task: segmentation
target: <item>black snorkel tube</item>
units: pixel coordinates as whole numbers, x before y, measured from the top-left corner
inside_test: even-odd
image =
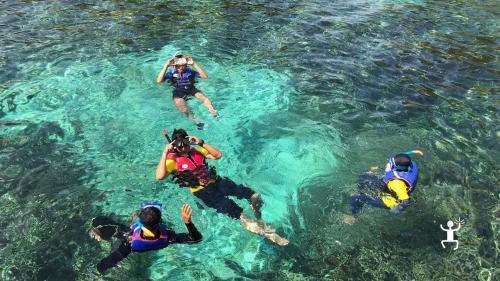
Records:
[[[172,141],[168,134],[169,133],[165,130],[162,131],[163,134],[166,138],[169,143],[173,142]]]

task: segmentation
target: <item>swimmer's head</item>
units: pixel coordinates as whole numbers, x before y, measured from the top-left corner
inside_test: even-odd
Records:
[[[395,166],[394,169],[398,171],[408,171],[411,167],[411,158],[406,154],[396,154],[398,155],[394,156],[394,162]]]
[[[177,140],[175,139],[181,138],[183,139],[187,137],[188,136],[187,132],[183,129],[174,129],[172,135],[172,140]]]
[[[140,221],[146,228],[151,229],[155,228],[160,222],[161,220],[161,211],[157,208],[152,206],[150,207],[143,208],[139,214]]]

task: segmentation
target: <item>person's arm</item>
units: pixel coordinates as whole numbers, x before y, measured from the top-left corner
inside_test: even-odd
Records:
[[[128,240],[124,240],[118,249],[113,252],[105,258],[100,261],[97,265],[97,271],[98,275],[102,275],[103,274],[109,269],[113,267],[118,264],[121,260],[125,259],[131,252],[131,246]]]
[[[204,140],[198,138],[193,136],[187,136],[188,140],[193,144],[199,145],[201,147],[205,149],[208,153],[205,157],[210,159],[215,160],[219,159],[222,157],[222,153],[219,150],[212,146],[204,142]]]
[[[187,61],[188,65],[192,65],[195,69],[200,75],[201,78],[208,78],[208,76],[204,70],[196,63],[192,57],[187,57]]]
[[[158,180],[162,180],[167,177],[170,173],[167,169],[166,165],[167,157],[168,153],[172,150],[172,143],[169,143],[166,147],[163,152],[160,160],[157,166],[156,171],[156,179]]]
[[[172,59],[169,59],[164,65],[158,75],[156,80],[159,84],[164,82],[165,78],[165,74],[169,66],[171,66],[173,62]]]
[[[206,143],[203,143],[203,144],[201,147],[207,150],[209,154],[206,157],[213,160],[217,160],[221,158],[222,157],[222,153],[219,150],[212,146]]]
[[[188,233],[180,233],[178,234],[172,231],[170,234],[172,235],[171,240],[172,243],[196,243],[202,240],[202,236],[193,223],[192,224],[191,217],[192,211],[189,205],[188,204],[184,204],[182,208],[182,216],[187,229],[188,229]]]

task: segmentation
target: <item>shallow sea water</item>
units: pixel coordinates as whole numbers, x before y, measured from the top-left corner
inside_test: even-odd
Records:
[[[0,69],[0,204],[3,214],[0,220],[0,280],[93,280],[95,264],[112,249],[89,238],[87,232],[90,218],[104,213],[126,222],[142,201],[158,201],[164,203],[164,219],[179,231],[184,231],[179,209],[185,202],[194,207],[194,221],[205,239],[196,245],[176,245],[155,253],[133,254],[102,279],[109,280],[493,280],[500,278],[498,269],[499,175],[495,166],[498,156],[498,15],[500,5],[494,1],[365,1],[220,2],[202,1],[181,4],[171,1],[75,1],[45,2],[22,1],[2,3]],[[215,145],[225,156],[214,162],[219,174],[248,185],[263,195],[263,217],[292,241],[288,247],[279,247],[244,230],[239,223],[198,204],[194,196],[169,181],[157,182],[153,175],[166,141],[160,131],[181,127]],[[342,223],[343,215],[349,213],[349,195],[355,192],[357,176],[375,165],[383,167],[387,156],[416,147],[425,151],[425,156],[416,158],[421,168],[421,178],[410,207],[398,217],[381,210],[366,208],[353,227]],[[169,86],[155,84],[156,75],[167,58],[179,50],[194,57],[210,76],[196,85],[210,98],[223,118],[216,122],[197,100],[189,101],[194,113],[206,123],[207,130],[198,132],[193,124],[173,108]],[[440,241],[446,238],[438,225],[461,218],[465,222],[458,235],[461,245],[457,251],[441,248]],[[239,201],[247,213],[252,213],[246,201]]]

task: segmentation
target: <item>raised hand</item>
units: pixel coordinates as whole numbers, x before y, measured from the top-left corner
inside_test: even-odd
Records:
[[[174,151],[173,146],[173,142],[169,143],[168,143],[165,148],[164,150],[164,154],[165,153],[169,154],[167,153]]]
[[[185,223],[185,224],[189,224],[191,222],[191,218],[192,210],[188,204],[184,204],[182,207],[181,212],[183,219]]]
[[[188,136],[186,137],[192,144],[199,145],[203,142],[200,139],[194,136]]]
[[[166,62],[166,66],[172,66],[174,63],[174,58],[170,58],[172,59],[168,59]]]

